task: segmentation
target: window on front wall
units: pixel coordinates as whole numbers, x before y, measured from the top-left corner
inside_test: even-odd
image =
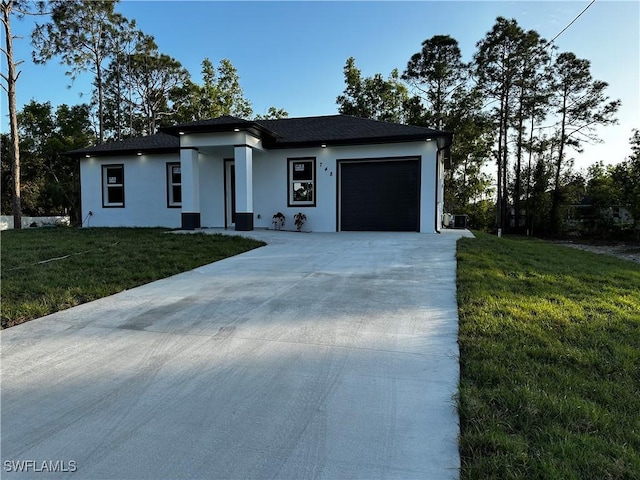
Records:
[[[124,165],[120,164],[121,165],[104,165],[102,168],[102,181],[103,207],[124,207]]]
[[[181,168],[180,163],[167,163],[167,195],[168,207],[180,207],[182,204],[182,195],[181,172]]]
[[[297,158],[288,160],[288,177],[289,181],[288,190],[288,202],[289,206],[315,206],[316,202],[315,165],[315,158]]]

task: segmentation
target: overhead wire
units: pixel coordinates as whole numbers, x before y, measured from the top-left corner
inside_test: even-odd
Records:
[[[592,0],[571,22],[567,25],[551,40],[547,42],[543,48],[547,48],[549,45],[553,44],[555,40],[567,30],[572,25],[594,4],[596,0]]]

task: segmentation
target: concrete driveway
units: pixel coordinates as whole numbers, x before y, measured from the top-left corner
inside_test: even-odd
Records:
[[[360,233],[314,234],[282,232],[255,232],[251,235],[271,243],[266,247],[2,331],[1,426],[2,478],[165,479],[182,478],[231,479],[384,478],[457,479],[460,462],[457,449],[458,422],[454,400],[459,376],[455,284],[455,242],[461,232],[426,235],[407,233]]]

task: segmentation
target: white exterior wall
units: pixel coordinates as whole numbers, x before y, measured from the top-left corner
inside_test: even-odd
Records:
[[[442,192],[436,200],[436,188],[442,188],[442,178],[436,178],[436,142],[419,142],[339,147],[267,150],[253,149],[253,208],[255,228],[273,228],[272,216],[281,211],[286,217],[285,229],[295,230],[293,215],[300,211],[308,217],[303,230],[321,232],[335,232],[337,221],[337,160],[369,159],[419,156],[421,161],[420,232],[435,233],[438,204],[441,200]],[[84,226],[163,226],[171,228],[180,228],[182,208],[167,208],[166,162],[180,162],[180,155],[172,154],[81,159],[82,204],[83,218],[92,210],[94,214]],[[227,150],[202,148],[198,157],[200,214],[202,227],[225,227],[224,159],[232,156],[232,147]],[[288,158],[314,157],[316,161],[316,207],[302,206],[288,207]],[[102,165],[124,163],[125,193],[125,208],[102,208]],[[442,165],[438,176],[443,177]]]
[[[148,227],[163,226],[171,228],[179,228],[181,221],[181,208],[167,208],[167,191],[166,162],[180,162],[179,154],[173,154],[130,156],[96,157],[80,159],[81,195],[83,226],[130,227]],[[103,208],[102,203],[102,165],[124,164],[124,208]],[[90,211],[94,214],[88,217]]]
[[[434,233],[436,217],[436,194],[434,190],[438,183],[436,177],[436,141],[420,142],[373,145],[276,150],[254,153],[254,224],[256,228],[272,228],[272,218],[275,213],[282,212],[286,218],[285,229],[295,229],[292,216],[299,211],[308,216],[303,230],[323,232],[336,232],[337,216],[337,160],[343,160],[419,156],[422,160],[421,170],[420,231],[424,233]],[[301,206],[288,207],[287,158],[316,157],[316,207]]]

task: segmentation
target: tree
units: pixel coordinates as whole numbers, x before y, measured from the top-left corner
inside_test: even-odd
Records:
[[[250,118],[252,114],[251,104],[244,96],[243,90],[239,82],[239,77],[236,69],[228,59],[222,59],[216,69],[210,59],[205,58],[202,63],[202,68],[201,72],[203,80],[202,86],[189,81],[173,89],[170,97],[173,103],[173,111],[171,120],[177,123],[181,123],[214,118],[225,115],[231,115],[243,118]]]
[[[590,62],[585,59],[579,59],[572,53],[562,53],[557,58],[553,67],[553,74],[552,89],[555,93],[554,104],[559,119],[558,128],[559,147],[555,163],[553,198],[551,212],[552,230],[557,233],[560,227],[559,208],[562,200],[560,179],[566,160],[566,151],[569,147],[581,153],[583,143],[598,142],[600,141],[595,131],[596,127],[609,125],[617,123],[615,115],[621,103],[619,100],[611,101],[605,94],[607,83],[593,79],[590,70]]]
[[[0,51],[5,55],[7,63],[7,73],[0,73],[0,77],[6,82],[2,86],[7,94],[8,99],[11,149],[10,158],[12,158],[11,169],[12,186],[10,190],[12,194],[12,210],[15,229],[21,229],[22,223],[20,159],[19,138],[17,119],[16,92],[16,85],[21,72],[16,69],[24,61],[16,61],[14,57],[13,43],[14,37],[11,28],[11,19],[13,15],[23,16],[28,10],[28,6],[25,2],[16,0],[1,0],[0,7],[5,37],[5,48],[0,47]]]
[[[461,53],[457,40],[447,35],[437,35],[422,42],[422,50],[411,57],[401,78],[410,83],[420,94],[427,107],[426,122],[435,128],[444,129],[453,103],[453,96],[457,91],[465,86],[467,77],[467,66],[461,61]]]
[[[515,130],[515,140],[516,146],[513,191],[512,197],[515,215],[514,222],[516,230],[520,228],[521,202],[523,194],[522,181],[523,159],[526,149],[529,148],[529,157],[528,168],[531,169],[531,150],[530,146],[533,141],[536,123],[544,120],[550,99],[548,63],[550,58],[547,50],[548,42],[541,38],[537,32],[530,30],[523,35],[519,48],[520,62],[518,66],[519,70],[515,82],[516,95],[515,102],[515,114],[512,120],[512,126]],[[525,137],[527,133],[525,123],[530,120],[528,145]],[[527,193],[529,187],[527,183]]]
[[[31,101],[18,113],[21,157],[23,161],[23,189],[24,211],[31,215],[43,215],[69,213],[74,223],[79,224],[80,200],[79,165],[62,154],[67,151],[87,146],[94,141],[88,105],[67,106],[62,104],[54,110],[49,102],[43,103]],[[2,172],[6,169],[3,155]],[[6,205],[3,190],[2,206]]]
[[[339,106],[339,113],[343,114],[384,121],[400,123],[416,123],[417,117],[422,113],[419,98],[410,96],[407,87],[401,83],[398,70],[394,69],[386,80],[378,73],[371,77],[362,78],[360,70],[355,66],[355,59],[351,56],[345,64],[344,73],[346,86],[343,94],[338,96],[336,101]]]
[[[613,172],[613,167],[606,167],[601,161],[588,167],[587,172],[587,180],[585,196],[585,201],[590,205],[591,209],[592,224],[590,226],[591,230],[595,232],[601,231],[605,228],[611,226],[612,219],[605,213],[611,207],[623,204],[622,197],[621,185],[614,181]]]
[[[614,166],[611,173],[614,183],[619,186],[620,190],[621,203],[628,209],[633,218],[633,226],[636,240],[640,240],[640,130],[634,129],[630,142],[632,153],[625,161]]]
[[[138,127],[134,128],[136,135],[148,135],[156,133],[157,126],[172,113],[169,104],[170,95],[173,90],[189,80],[189,73],[178,61],[167,55],[159,53],[153,37],[144,36],[133,54],[126,56],[127,67],[123,73],[124,82],[130,89],[130,97],[124,101],[129,103],[135,117],[138,121]]]
[[[445,129],[455,133],[455,138],[451,150],[451,167],[445,171],[445,210],[452,213],[466,213],[470,204],[474,204],[486,195],[491,186],[491,178],[482,170],[490,155],[492,140],[492,124],[488,115],[482,111],[482,98],[478,89],[459,88],[452,98],[452,102],[445,119]]]
[[[221,115],[230,115],[242,118],[249,118],[253,115],[251,104],[244,96],[244,92],[239,82],[237,71],[229,59],[222,59],[217,69],[217,84],[218,100],[222,111]]]
[[[268,112],[264,115],[259,114],[255,116],[255,120],[264,120],[281,119],[288,118],[289,114],[283,109],[277,109],[276,107],[270,106]]]
[[[104,83],[103,79],[105,64],[120,51],[122,42],[134,33],[135,22],[130,22],[124,17],[113,10],[118,0],[55,0],[50,2],[52,9],[51,19],[48,23],[37,24],[32,36],[32,45],[34,46],[33,59],[35,63],[43,64],[57,56],[61,56],[61,63],[68,65],[71,69],[66,73],[74,79],[81,73],[89,71],[93,74],[97,100],[98,130],[98,139],[101,144],[104,140]]]
[[[409,82],[426,107],[420,122],[424,125],[455,132],[455,140],[451,152],[451,167],[445,171],[445,209],[449,212],[462,213],[467,211],[470,203],[478,201],[486,192],[490,185],[489,177],[481,171],[490,153],[490,139],[491,125],[486,114],[482,112],[482,98],[479,90],[469,86],[469,67],[462,62],[457,40],[447,35],[437,35],[422,42],[422,50],[411,57],[402,78]]]
[[[478,85],[486,98],[497,105],[493,108],[492,116],[497,126],[497,147],[495,151],[497,168],[497,225],[499,229],[504,229],[506,225],[506,217],[508,200],[507,195],[508,147],[508,133],[514,100],[515,88],[520,60],[521,50],[520,44],[525,34],[515,19],[508,20],[502,17],[498,17],[492,29],[477,45],[478,50],[474,56],[474,72],[477,78]]]

